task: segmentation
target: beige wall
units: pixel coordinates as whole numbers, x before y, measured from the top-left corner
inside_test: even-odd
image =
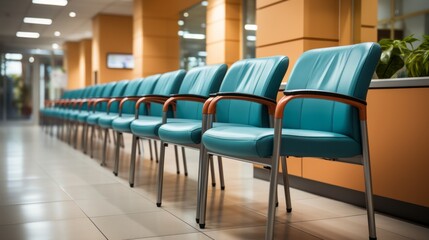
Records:
[[[132,54],[133,50],[132,48],[133,34],[133,21],[131,16],[108,15],[102,14],[98,14],[93,20],[92,60],[92,83],[95,83],[95,71],[97,74],[97,82],[102,83],[121,80],[124,79],[133,79],[133,70],[127,69],[111,69],[107,68],[106,59],[107,61],[107,53],[128,53]]]

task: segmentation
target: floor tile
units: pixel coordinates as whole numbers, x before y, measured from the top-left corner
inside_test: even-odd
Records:
[[[209,240],[213,239],[211,238],[206,235],[202,233],[188,233],[190,234],[171,235],[170,236],[156,237],[143,238],[135,239],[136,240]]]
[[[78,219],[57,221],[45,221],[11,225],[0,226],[0,239],[15,240],[25,240],[29,239],[34,240],[73,240],[77,239],[82,240],[99,240],[106,239],[100,231],[93,225],[89,219],[83,218]]]
[[[92,218],[93,221],[97,226],[106,236],[109,240],[120,239],[127,239],[170,235],[197,232],[197,230],[168,213],[159,211],[160,212],[151,212],[104,217]]]
[[[92,199],[76,200],[76,204],[84,211],[87,216],[92,217],[102,216],[117,215],[131,213],[147,212],[160,211],[156,204],[147,200],[142,197],[137,196],[131,197],[122,196],[118,195],[118,196],[114,198],[102,199]]]
[[[72,201],[61,201],[57,202],[42,203],[30,204],[15,205],[5,206],[0,206],[0,225],[23,223],[42,221],[67,219],[82,218],[86,217],[79,207]]]

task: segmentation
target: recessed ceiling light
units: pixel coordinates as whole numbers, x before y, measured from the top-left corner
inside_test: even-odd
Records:
[[[72,11],[72,12],[69,13],[69,16],[73,18],[76,17],[76,13]]]
[[[54,5],[57,6],[65,6],[69,3],[68,2],[67,0],[32,0],[32,3],[35,4]]]
[[[23,56],[21,55],[23,54],[17,53],[6,53],[5,56],[6,59],[9,60],[21,60]]]
[[[188,39],[195,39],[200,40],[205,39],[205,34],[188,33],[187,33],[184,33],[183,36],[183,38]]]
[[[29,62],[32,63],[33,63],[35,59],[34,58],[32,55],[30,58],[29,56]]]
[[[178,20],[178,24],[179,26],[183,26],[184,25],[184,21],[182,20]]]
[[[248,35],[246,39],[249,41],[256,41],[256,36],[253,36],[249,35],[249,37]]]
[[[52,23],[52,19],[44,18],[25,17],[24,20],[23,18],[24,23],[36,24],[47,25],[51,25]]]
[[[203,6],[208,6],[208,1],[202,1],[201,4]]]
[[[252,31],[256,31],[257,29],[257,25],[255,24],[245,24],[244,28],[247,30]]]
[[[56,43],[53,43],[52,46],[53,49],[58,49],[59,47],[60,46]]]
[[[18,31],[16,34],[17,37],[26,38],[39,38],[40,36],[40,34],[36,32],[26,32]]]
[[[58,36],[57,37],[61,36],[61,32],[57,31],[55,31],[54,34],[54,36]]]
[[[189,15],[189,13],[188,12],[184,12],[183,16],[186,17],[190,16]]]

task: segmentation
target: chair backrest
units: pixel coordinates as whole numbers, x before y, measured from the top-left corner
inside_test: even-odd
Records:
[[[366,96],[373,73],[380,57],[381,50],[379,45],[375,43],[364,43],[354,45],[311,50],[304,53],[297,61],[288,81],[286,90],[305,89],[320,90],[338,93],[365,100]],[[312,99],[297,99],[292,101],[286,106],[283,126],[287,128],[327,131],[339,133],[352,137],[360,142],[360,128],[358,114],[356,109],[345,104],[331,101]]]
[[[127,97],[136,95],[139,88],[142,82],[143,78],[139,78],[134,80],[128,82],[128,83],[125,88],[122,96]],[[126,102],[124,106],[122,111],[123,113],[127,113],[133,109],[134,103],[130,102]],[[118,112],[118,108],[117,107],[109,110],[111,111],[109,112]],[[114,104],[117,105],[117,103]]]
[[[135,95],[138,96],[142,96],[147,95],[152,93],[157,81],[161,75],[159,74],[155,74],[157,75],[152,75],[147,77],[143,79],[138,88]],[[125,102],[122,109],[122,113],[129,114],[134,114],[135,112],[135,102],[129,101]],[[145,113],[146,111],[146,107],[145,103],[140,105],[139,113]]]
[[[274,56],[263,58],[247,59],[236,62],[230,67],[221,85],[219,92],[234,92],[251,94],[268,98],[276,101],[277,93],[281,82],[287,69],[289,61],[287,57],[283,56]],[[246,124],[263,127],[269,127],[269,117],[267,108],[257,103],[253,103],[239,100],[223,100],[218,103],[216,117],[218,122],[222,122]]]
[[[108,83],[103,87],[103,91],[101,93],[100,98],[104,98],[111,97],[112,95],[113,90],[115,87],[117,83],[118,82],[110,82],[112,83]],[[97,105],[96,109],[94,110],[99,111],[105,111],[107,107],[107,103],[103,102],[103,103]],[[91,108],[90,110],[92,110]]]
[[[125,90],[127,86],[131,81],[127,80],[120,80],[122,81],[118,81],[114,88],[112,92],[111,97],[123,97],[124,95]],[[118,112],[119,102],[117,101],[118,102],[114,102],[110,105],[109,112],[110,113],[116,113]],[[107,105],[106,104],[106,109],[104,109],[105,112],[107,109]]]
[[[227,69],[227,64],[219,64],[217,65],[212,65],[194,68],[187,72],[182,83],[178,93],[181,94],[193,94],[207,97],[212,93],[218,92],[222,81],[226,73]],[[202,109],[203,103],[187,101],[177,101],[176,108],[176,117],[180,118],[195,119],[202,119]]]
[[[169,96],[172,94],[174,94],[178,93],[179,88],[182,82],[186,72],[183,70],[178,70],[170,72],[169,72],[162,74],[156,82],[156,84],[153,90],[152,94],[156,95]],[[161,117],[162,115],[162,109],[163,105],[161,104],[155,103],[151,103],[150,106],[150,113],[148,113],[152,116],[157,116]]]

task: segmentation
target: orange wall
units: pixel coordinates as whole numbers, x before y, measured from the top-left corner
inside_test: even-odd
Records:
[[[92,55],[92,44],[91,39],[85,39],[80,41],[79,58],[79,71],[80,79],[84,79],[84,86],[88,86],[92,84],[91,78],[92,68],[92,64],[91,59]]]
[[[95,83],[95,72],[97,72],[97,83],[102,83],[121,80],[124,79],[129,79],[133,78],[133,70],[127,69],[108,69],[106,63],[107,57],[107,53],[133,53],[132,44],[133,35],[132,18],[131,16],[108,15],[100,14],[93,19],[93,29],[92,52],[92,82]]]
[[[178,32],[179,28],[177,22],[179,18],[179,12],[184,9],[192,5],[201,2],[197,0],[183,0],[179,1],[161,0],[154,1],[152,0],[134,0],[133,29],[133,48],[135,63],[135,68],[133,72],[133,77],[140,77],[179,69],[179,39]]]
[[[79,53],[80,51],[79,46],[80,48],[79,42],[65,42],[63,46],[64,51],[65,53],[64,55],[65,69],[67,76],[67,89],[77,89],[83,87],[80,76],[79,71]]]
[[[207,8],[206,35],[206,40],[207,62],[209,64],[225,63],[230,65],[241,58],[241,15],[241,1],[237,0],[209,0]]]

